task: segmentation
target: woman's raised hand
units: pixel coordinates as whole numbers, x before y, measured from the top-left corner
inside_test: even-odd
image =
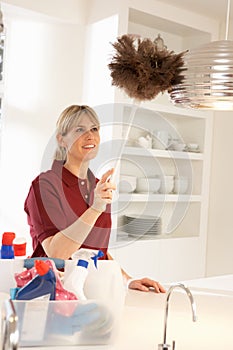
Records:
[[[116,188],[115,184],[110,181],[111,180],[111,176],[115,170],[112,168],[102,175],[102,176],[99,182],[98,182],[94,191],[94,198],[93,203],[91,207],[95,210],[99,212],[102,212],[106,210],[106,205],[112,202],[112,200],[113,196],[112,191],[116,189]]]

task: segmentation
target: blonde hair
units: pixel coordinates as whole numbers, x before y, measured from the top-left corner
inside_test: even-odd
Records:
[[[56,126],[56,136],[60,134],[60,135],[64,136],[72,129],[76,126],[79,121],[80,117],[84,115],[85,114],[98,126],[100,125],[98,117],[95,111],[90,107],[86,105],[72,105],[68,107],[61,113],[61,114],[57,121]],[[66,151],[65,147],[61,146],[57,140],[57,147],[54,155],[54,159],[59,160],[66,160]]]

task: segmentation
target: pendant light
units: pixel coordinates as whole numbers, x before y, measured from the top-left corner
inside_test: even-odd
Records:
[[[225,40],[211,42],[189,51],[184,57],[184,65],[181,72],[181,83],[173,86],[171,90],[169,91],[171,100],[176,106],[181,107],[199,109],[222,110],[233,110],[233,41],[228,40],[228,33],[230,9],[230,0],[228,0],[227,10],[226,29]]]

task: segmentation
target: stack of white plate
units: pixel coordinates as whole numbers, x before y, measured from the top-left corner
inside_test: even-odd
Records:
[[[125,215],[124,218],[124,224],[125,222],[124,231],[126,232],[130,235],[128,236],[136,237],[143,236],[148,237],[146,238],[152,237],[155,235],[161,234],[162,224],[161,217],[155,216],[131,214],[132,215]]]

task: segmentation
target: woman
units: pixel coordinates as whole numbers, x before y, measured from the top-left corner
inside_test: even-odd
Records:
[[[80,248],[85,248],[102,250],[104,254],[104,259],[112,259],[108,251],[108,247],[111,228],[111,216],[110,207],[112,199],[112,192],[116,189],[115,184],[111,183],[110,178],[115,169],[108,170],[98,181],[89,168],[89,163],[97,154],[100,141],[99,129],[100,127],[98,118],[94,110],[87,106],[72,105],[63,111],[57,122],[56,136],[58,144],[52,169],[40,174],[32,183],[29,193],[25,202],[25,210],[27,214],[34,251],[32,257],[45,256],[64,259],[69,259],[74,252]],[[165,292],[164,288],[157,282],[147,278],[134,280],[122,269],[123,276],[127,283],[129,288],[147,291],[152,288],[157,292]]]

